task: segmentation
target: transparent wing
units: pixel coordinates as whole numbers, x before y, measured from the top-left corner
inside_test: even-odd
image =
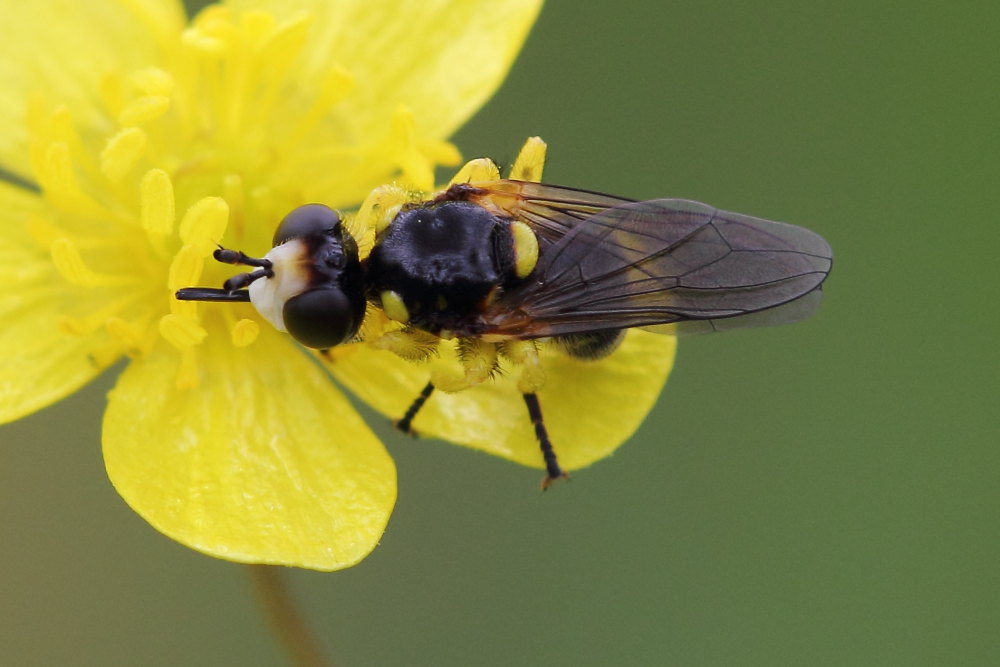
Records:
[[[469,189],[459,189],[456,196],[469,200],[505,216],[516,218],[531,226],[539,239],[542,251],[560,240],[582,222],[607,209],[633,202],[631,200],[589,191],[524,181],[501,180],[489,182],[467,184]]]
[[[557,218],[565,231],[544,249],[529,281],[502,295],[480,318],[482,332],[528,338],[634,327],[673,325],[672,332],[684,333],[724,329],[730,319],[745,318],[749,327],[803,318],[817,306],[819,288],[831,269],[832,253],[826,241],[811,231],[791,225],[718,210],[702,203],[673,199],[622,203],[570,223]],[[811,293],[811,298],[793,308],[792,303]]]

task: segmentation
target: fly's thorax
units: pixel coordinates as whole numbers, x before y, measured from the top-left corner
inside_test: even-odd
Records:
[[[404,209],[380,235],[368,260],[367,277],[369,298],[382,307],[390,318],[436,333],[442,330],[454,330],[461,336],[465,323],[470,321],[490,303],[504,287],[523,278],[525,262],[518,262],[517,249],[525,244],[518,241],[510,219],[495,215],[478,204],[462,201],[450,201],[441,204],[415,206]]]

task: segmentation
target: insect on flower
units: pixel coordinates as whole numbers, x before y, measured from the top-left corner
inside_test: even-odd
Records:
[[[486,381],[497,371],[499,357],[521,366],[519,384],[547,468],[542,488],[565,476],[547,432],[536,392],[545,380],[537,347],[552,344],[573,357],[597,361],[613,351],[628,328],[639,327],[666,334],[686,334],[791,322],[809,316],[818,306],[821,286],[831,268],[832,252],[824,238],[804,228],[719,210],[698,202],[676,199],[634,201],[577,189],[516,180],[455,183],[432,198],[385,208],[375,224],[375,243],[367,257],[359,258],[358,246],[337,212],[314,203],[292,210],[277,227],[272,248],[261,259],[220,247],[214,259],[255,269],[228,279],[221,289],[194,287],[178,290],[179,300],[237,302],[249,300],[264,319],[309,348],[326,349],[358,339],[366,317],[378,312],[398,324],[379,345],[412,362],[428,358],[442,339],[456,339],[463,376],[433,376],[395,425],[409,433],[413,419],[435,390],[458,391]]]

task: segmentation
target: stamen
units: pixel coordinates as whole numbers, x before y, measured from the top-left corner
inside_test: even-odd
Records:
[[[46,191],[54,196],[71,195],[79,193],[79,187],[77,183],[68,145],[63,142],[52,142],[46,149],[41,163],[37,165],[39,182]]]
[[[152,169],[145,174],[140,185],[140,216],[142,226],[153,243],[159,243],[173,231],[175,219],[175,201],[172,181],[167,173],[160,169]]]
[[[456,145],[449,141],[433,140],[422,140],[418,141],[418,145],[421,151],[431,160],[433,164],[449,167],[457,165],[462,162],[462,155]]]
[[[509,175],[511,179],[537,182],[541,181],[546,155],[547,145],[541,138],[536,136],[528,139],[520,150]]]
[[[253,343],[257,338],[260,332],[259,324],[255,321],[250,319],[241,319],[232,326],[231,333],[231,338],[234,346],[240,348],[246,347]]]
[[[102,77],[99,83],[99,93],[102,104],[112,117],[118,117],[125,104],[125,97],[121,75],[117,72],[111,72]]]
[[[68,315],[62,316],[58,322],[60,330],[70,335],[79,336],[89,336],[103,326],[110,319],[117,317],[119,313],[125,311],[133,304],[144,297],[141,293],[135,292],[106,304],[94,311],[89,313],[84,317],[76,317]]]
[[[406,190],[396,185],[383,185],[371,191],[364,201],[357,214],[350,219],[348,229],[359,245],[359,253],[362,258],[366,257],[374,242],[376,234],[384,230],[392,221],[398,213],[402,205],[413,199]]]
[[[393,116],[390,132],[390,149],[393,159],[402,171],[403,178],[416,189],[427,191],[431,190],[434,184],[433,165],[430,160],[417,148],[415,121],[415,117],[412,109],[405,105],[400,105]]]
[[[252,9],[243,13],[240,17],[240,27],[247,43],[251,47],[260,52],[262,45],[267,38],[274,27],[274,19],[273,15],[266,11],[259,9]]]
[[[274,23],[273,16],[260,10],[253,12],[248,12],[244,19],[248,24],[250,18],[254,18],[257,24],[251,32],[260,38],[258,49],[259,61],[273,67],[279,72],[283,72],[299,54],[306,42],[306,36],[313,19],[312,14],[304,10],[297,12],[284,21],[265,37],[263,33],[267,30],[271,30]],[[265,26],[264,16],[267,20]]]
[[[95,369],[102,370],[106,368],[119,359],[122,353],[121,344],[115,340],[108,340],[89,349],[88,354],[88,358]]]
[[[169,268],[167,284],[168,289],[172,292],[185,286],[198,284],[204,269],[204,256],[193,245],[185,245],[174,257]]]
[[[75,129],[69,109],[65,106],[58,106],[50,113],[46,119],[46,125],[45,132],[47,137],[53,141],[60,141],[78,148],[79,137]]]
[[[34,213],[30,213],[27,217],[25,224],[25,230],[32,240],[41,248],[50,248],[53,242],[60,238],[65,236],[66,232],[48,220]]]
[[[135,353],[142,352],[145,335],[145,327],[141,327],[133,323],[127,321],[119,317],[112,317],[105,320],[105,327],[109,335],[120,343],[125,350]]]
[[[207,331],[191,318],[171,313],[163,316],[159,321],[159,331],[166,341],[179,350],[186,350],[201,343],[207,335]]]
[[[499,180],[500,176],[499,168],[490,158],[477,158],[466,163],[455,175],[448,184],[451,185],[464,183]]]
[[[86,288],[93,288],[102,282],[101,277],[87,266],[74,242],[66,237],[56,239],[51,245],[50,250],[52,260],[56,268],[66,281],[74,285]]]
[[[142,93],[147,96],[169,96],[173,90],[174,86],[174,79],[170,73],[162,69],[155,67],[146,67],[131,73],[129,77],[130,82]]]
[[[143,153],[147,143],[147,136],[145,132],[135,127],[130,127],[122,130],[108,141],[100,157],[100,167],[102,172],[111,183],[118,183],[129,173]]]
[[[304,139],[326,115],[330,110],[348,96],[355,86],[355,79],[353,75],[341,66],[334,63],[325,76],[320,88],[319,93],[309,108],[296,125],[287,143],[294,146]]]
[[[137,98],[127,103],[122,110],[117,119],[122,126],[131,126],[140,125],[156,119],[166,113],[170,107],[170,98],[164,95],[150,95]]]
[[[180,365],[175,380],[175,387],[180,390],[185,390],[197,388],[200,382],[199,378],[197,358],[197,352],[195,348],[182,349]]]
[[[230,173],[223,176],[222,185],[223,198],[230,207],[230,224],[232,228],[232,234],[239,239],[243,239],[245,228],[246,196],[242,175]]]
[[[228,222],[229,208],[225,200],[217,197],[205,197],[191,206],[185,214],[180,224],[179,232],[182,243],[194,246],[202,254],[207,255],[218,243],[225,231]]]
[[[229,47],[224,40],[207,34],[199,26],[186,29],[182,32],[181,43],[199,55],[217,57],[225,55]]]
[[[66,142],[58,141],[46,144],[32,144],[32,161],[38,181],[48,199],[60,209],[86,216],[119,219],[96,201],[81,191],[76,176],[76,169],[72,159],[69,146]]]

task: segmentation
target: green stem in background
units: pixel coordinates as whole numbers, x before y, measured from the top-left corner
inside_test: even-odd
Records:
[[[289,657],[290,664],[300,667],[331,667],[332,663],[326,659],[321,648],[295,603],[287,584],[287,580],[279,567],[263,565],[248,565],[248,570],[258,597],[273,633],[279,638]]]

